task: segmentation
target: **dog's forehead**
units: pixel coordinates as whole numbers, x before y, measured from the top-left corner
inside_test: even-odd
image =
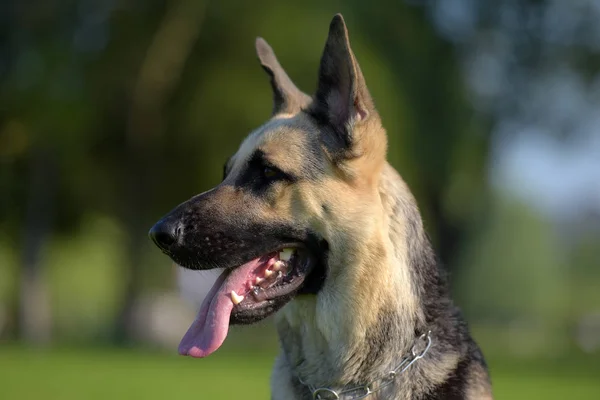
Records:
[[[315,147],[319,146],[318,141],[319,141],[317,129],[311,122],[301,116],[294,116],[290,118],[286,117],[275,117],[254,131],[243,141],[234,157],[234,161],[235,165],[241,165],[251,158],[254,153],[259,150],[271,161],[280,167],[290,169],[294,166],[301,166],[305,158],[313,154]]]

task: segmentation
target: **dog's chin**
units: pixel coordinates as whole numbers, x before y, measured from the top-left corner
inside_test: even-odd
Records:
[[[252,324],[272,315],[299,294],[312,293],[320,284],[324,277],[319,259],[303,245],[288,245],[284,248],[250,259],[237,267],[224,269],[207,295],[195,320],[182,340],[179,349],[180,354],[196,357],[205,357],[218,349],[225,339],[230,324]]]

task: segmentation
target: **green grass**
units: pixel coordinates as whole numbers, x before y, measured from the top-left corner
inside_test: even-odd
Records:
[[[7,349],[0,348],[0,400],[49,399],[63,400],[76,399],[102,400],[111,399],[227,399],[232,398],[255,399],[268,399],[268,372],[273,357],[227,354],[223,357],[216,356],[202,360],[139,351],[97,350],[42,351]]]
[[[45,399],[114,399],[223,399],[238,398],[251,399],[269,399],[268,381],[274,354],[267,353],[240,354],[230,350],[220,351],[208,359],[199,360],[140,350],[89,349],[81,350],[37,350],[14,347],[0,347],[0,400]],[[490,362],[494,383],[496,399],[546,399],[600,399],[600,367],[597,359],[562,363]]]
[[[568,360],[540,361],[498,360],[488,359],[492,376],[495,399],[543,399],[548,400],[552,399],[595,400],[600,399],[600,360],[596,358],[573,358]]]

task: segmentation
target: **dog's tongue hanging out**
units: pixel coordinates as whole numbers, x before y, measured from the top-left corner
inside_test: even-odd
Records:
[[[277,254],[257,258],[231,271],[225,271],[219,276],[203,302],[196,318],[181,341],[179,348],[179,354],[200,358],[208,356],[217,350],[221,346],[227,335],[229,327],[230,315],[234,306],[232,299],[232,291],[241,296],[245,296],[250,290],[257,277],[263,276],[265,271],[277,261]]]

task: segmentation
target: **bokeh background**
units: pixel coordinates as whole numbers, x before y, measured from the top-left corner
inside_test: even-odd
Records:
[[[172,207],[219,182],[224,162],[247,133],[269,118],[272,96],[267,78],[255,58],[254,37],[265,36],[298,86],[312,94],[330,18],[341,11],[348,22],[353,47],[389,134],[389,158],[414,191],[436,249],[451,272],[454,297],[465,312],[489,362],[497,399],[600,399],[600,23],[600,1],[526,0],[348,1],[59,0],[0,1],[0,399],[209,398],[268,398],[268,375],[278,344],[270,321],[253,327],[235,328],[220,351],[206,360],[193,360],[176,356],[176,345],[187,328],[212,275],[193,272],[181,275],[147,238],[148,228]]]

